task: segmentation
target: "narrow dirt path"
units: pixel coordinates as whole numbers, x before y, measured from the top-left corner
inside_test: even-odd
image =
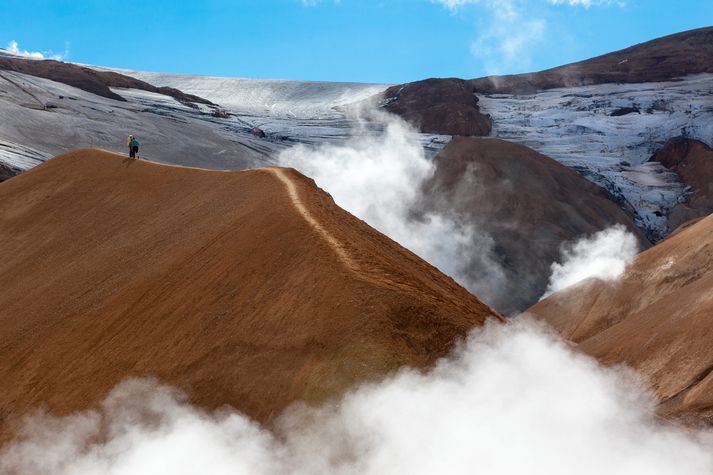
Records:
[[[405,280],[392,275],[384,268],[374,267],[368,263],[364,265],[356,261],[348,251],[345,245],[324,227],[313,214],[309,211],[300,197],[296,184],[282,168],[265,168],[264,170],[274,174],[283,184],[294,207],[310,226],[319,234],[335,253],[346,269],[358,279],[382,287],[387,287],[413,295],[420,294],[429,299],[433,299],[434,293],[412,281]],[[504,318],[495,312],[491,312],[493,317],[504,323]],[[434,267],[432,272],[439,273]]]
[[[322,225],[311,213],[305,206],[300,197],[296,185],[283,170],[278,168],[269,168],[268,170],[276,176],[284,185],[294,207],[313,229],[325,240],[338,256],[340,260],[348,269],[357,274],[361,274],[359,267],[349,255],[344,247],[336,237],[335,237],[326,229]]]

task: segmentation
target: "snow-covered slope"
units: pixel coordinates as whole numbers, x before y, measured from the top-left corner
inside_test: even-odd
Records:
[[[216,77],[147,72],[131,70],[102,68],[137,78],[159,87],[167,86],[210,100],[232,115],[231,121],[244,127],[258,127],[267,133],[269,137],[288,143],[300,143],[318,145],[325,142],[339,143],[356,134],[371,134],[382,129],[380,124],[361,120],[356,110],[348,110],[350,105],[363,104],[387,89],[389,85],[373,84]],[[430,134],[414,134],[414,138],[421,141],[429,155],[434,156],[450,140],[450,136]]]
[[[125,142],[127,134],[136,134],[141,142],[141,151],[144,156],[163,161],[182,160],[194,165],[199,162],[206,168],[242,168],[271,163],[271,156],[286,145],[258,139],[244,130],[211,115],[211,111],[203,106],[193,108],[164,95],[135,90],[120,90],[121,95],[127,98],[129,102],[122,102],[98,96],[64,84],[15,72],[0,71],[0,161],[24,169],[30,168],[56,154],[81,147],[99,147],[121,151],[125,150]]]
[[[221,169],[239,169],[272,163],[278,152],[297,143],[312,145],[343,142],[355,135],[370,135],[379,130],[382,125],[366,122],[344,111],[344,106],[366,100],[387,87],[382,85],[206,77],[114,70],[160,86],[171,86],[184,92],[191,91],[214,102],[217,106],[196,105],[190,106],[165,95],[133,89],[111,89],[128,101],[122,102],[97,96],[64,84],[12,71],[0,71],[0,161],[22,169],[30,168],[58,153],[82,147],[99,147],[122,151],[127,134],[135,134],[140,138],[143,156],[154,160]],[[415,134],[433,156],[451,137]],[[253,128],[260,128],[267,135],[261,138],[250,133]]]
[[[550,90],[531,95],[493,95],[480,97],[481,109],[493,117],[493,136],[526,145],[571,167],[631,205],[637,212],[637,224],[644,229],[655,239],[662,238],[667,232],[666,212],[678,203],[685,191],[675,175],[657,163],[646,163],[652,154],[670,138],[679,135],[694,137],[710,144],[713,137],[713,74],[692,75],[678,82],[631,84],[607,84]]]
[[[237,113],[277,118],[308,119],[337,118],[343,115],[336,110],[342,106],[369,98],[385,90],[389,85],[353,83],[317,82],[260,79],[214,77],[156,73],[129,70],[115,70],[122,73],[150,83],[154,85],[173,87],[190,94],[198,95]]]
[[[123,150],[126,134],[133,133],[142,138],[142,153],[151,159],[215,168],[242,168],[269,164],[280,151],[297,143],[312,145],[343,142],[357,133],[368,137],[381,129],[381,125],[359,120],[348,105],[363,103],[386,89],[388,85],[209,77],[115,70],[157,86],[167,86],[208,99],[218,105],[190,107],[168,96],[137,90],[112,90],[129,100],[125,103],[104,98],[55,82],[14,72],[0,71],[0,161],[25,169],[63,151],[86,146]],[[713,135],[713,74],[699,74],[674,82],[617,85],[611,84],[555,89],[530,95],[500,95],[479,96],[482,111],[493,116],[493,136],[523,144],[572,167],[635,209],[637,224],[654,240],[667,235],[666,212],[680,201],[686,191],[675,175],[656,163],[646,163],[651,154],[673,136],[687,135],[709,143]],[[450,136],[414,134],[431,156],[440,151]],[[256,127],[265,132],[266,137],[255,137],[249,132]]]

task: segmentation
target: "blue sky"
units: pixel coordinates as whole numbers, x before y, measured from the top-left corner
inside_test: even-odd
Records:
[[[15,40],[19,50],[64,56],[69,61],[155,71],[246,77],[398,83],[430,77],[475,77],[496,73],[515,73],[542,69],[598,55],[667,34],[713,24],[713,0],[287,0],[65,0],[0,0],[0,46],[5,47]]]

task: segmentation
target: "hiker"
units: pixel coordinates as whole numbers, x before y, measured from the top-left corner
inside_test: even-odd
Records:
[[[139,143],[137,139],[132,135],[129,135],[128,139],[127,140],[127,144],[129,148],[129,157],[132,158],[139,158],[138,154],[139,148]]]

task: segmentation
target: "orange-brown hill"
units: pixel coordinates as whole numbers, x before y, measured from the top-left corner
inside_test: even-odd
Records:
[[[534,303],[544,294],[551,272],[551,264],[560,258],[560,246],[564,243],[599,231],[615,224],[622,224],[638,237],[642,248],[648,247],[649,243],[633,222],[632,216],[618,205],[607,191],[587,180],[566,166],[525,146],[497,139],[455,137],[436,158],[434,176],[425,184],[423,205],[426,210],[435,209],[445,214],[453,213],[460,216],[493,239],[495,259],[506,276],[492,298],[481,296],[494,308],[506,314],[518,313]],[[473,278],[477,278],[478,266],[472,265]]]
[[[228,404],[263,422],[295,400],[316,401],[335,395],[356,382],[376,377],[403,365],[426,367],[448,352],[454,342],[492,314],[491,310],[441,272],[340,208],[310,180],[290,168],[226,172],[174,167],[127,159],[111,152],[83,150],[65,154],[0,185],[0,381],[0,419],[7,425],[41,404],[59,415],[92,406],[120,381],[131,376],[155,375],[161,381],[186,390],[194,403],[210,409]]]
[[[550,323],[566,337],[578,344],[579,348],[607,364],[624,363],[636,369],[650,381],[661,403],[660,412],[666,416],[701,419],[713,424],[713,214],[639,255],[618,284],[612,284],[591,280],[552,295],[531,308],[530,312]]]

